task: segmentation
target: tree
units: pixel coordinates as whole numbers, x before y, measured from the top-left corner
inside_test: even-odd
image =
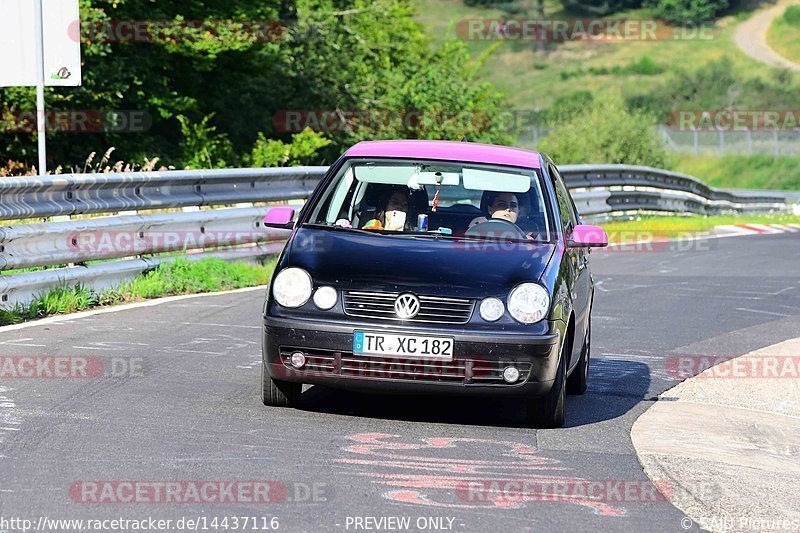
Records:
[[[714,20],[721,12],[728,8],[728,0],[652,0],[658,16],[670,22],[678,24],[697,24]]]
[[[562,116],[546,138],[541,141],[540,149],[550,155],[558,164],[620,164],[643,165],[667,169],[672,167],[672,161],[661,140],[655,133],[653,117],[645,112],[627,109],[619,96],[604,96],[595,99],[590,107],[574,111],[569,115]]]
[[[114,156],[130,162],[159,157],[162,163],[181,167],[234,166],[248,163],[258,142],[263,149],[270,138],[289,144],[293,133],[276,127],[276,116],[288,110],[424,113],[431,117],[474,111],[479,118],[463,125],[450,120],[433,120],[410,128],[392,123],[330,132],[328,145],[312,142],[321,152],[307,161],[317,163],[329,162],[350,144],[360,139],[394,137],[456,138],[462,133],[475,140],[509,143],[511,138],[495,119],[502,105],[501,95],[488,83],[477,80],[478,61],[471,60],[464,43],[448,42],[435,50],[413,18],[414,10],[410,0],[172,0],[168,2],[142,2],[138,0],[80,0],[83,35],[83,87],[47,90],[48,110],[125,110],[146,114],[149,122],[144,132],[109,129],[107,122],[95,133],[53,133],[48,135],[48,166],[82,167],[87,154],[115,146]],[[35,162],[35,135],[28,131],[0,132],[0,161]],[[0,109],[7,110],[5,118],[36,107],[31,88],[0,89]],[[121,39],[116,21],[153,21],[147,43]]]
[[[642,5],[642,0],[561,0],[562,4],[567,11],[573,12],[579,14],[586,14],[596,16],[601,16],[628,9],[639,7]]]

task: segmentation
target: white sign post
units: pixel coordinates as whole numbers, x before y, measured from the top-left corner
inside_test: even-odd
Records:
[[[0,0],[0,86],[35,86],[37,99],[37,136],[40,175],[46,175],[46,145],[45,141],[46,125],[44,86],[77,86],[81,84],[79,0]]]

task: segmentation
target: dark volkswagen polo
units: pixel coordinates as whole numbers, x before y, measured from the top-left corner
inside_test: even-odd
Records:
[[[333,164],[297,217],[289,207],[272,208],[264,221],[268,227],[292,229],[269,288],[264,308],[262,398],[265,405],[292,406],[298,402],[304,383],[373,391],[471,394],[518,397],[526,405],[528,422],[538,427],[562,427],[566,393],[582,394],[587,388],[594,288],[589,265],[590,247],[608,244],[603,229],[583,224],[554,163],[546,155],[508,147],[445,141],[375,141],[356,144]]]

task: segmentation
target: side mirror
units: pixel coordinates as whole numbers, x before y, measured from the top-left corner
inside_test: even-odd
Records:
[[[273,207],[268,212],[263,221],[264,226],[279,229],[292,229],[294,225],[293,219],[294,219],[295,210],[290,207]]]
[[[600,226],[586,225],[578,225],[574,227],[572,234],[567,243],[569,247],[603,247],[608,246],[608,238],[606,233]]]

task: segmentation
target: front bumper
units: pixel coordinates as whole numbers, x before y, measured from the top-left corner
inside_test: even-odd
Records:
[[[560,342],[558,333],[534,336],[517,333],[499,332],[493,334],[446,330],[435,328],[349,323],[343,324],[312,320],[267,317],[264,321],[263,344],[263,363],[270,377],[284,381],[316,384],[355,390],[403,393],[447,393],[498,396],[541,396],[550,390],[557,372]],[[418,335],[447,336],[454,338],[454,357],[451,363],[418,359],[361,356],[353,356],[353,335],[356,330],[380,331]],[[509,384],[502,379],[503,368],[513,365],[521,371],[517,383]],[[288,361],[293,352],[303,352],[308,363],[301,369],[294,369]]]

